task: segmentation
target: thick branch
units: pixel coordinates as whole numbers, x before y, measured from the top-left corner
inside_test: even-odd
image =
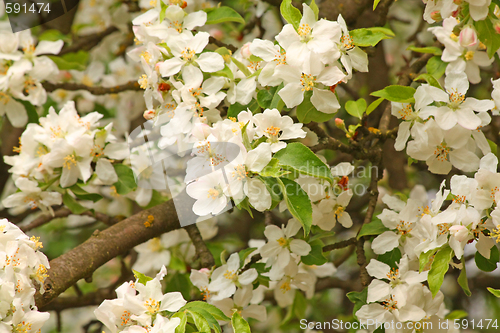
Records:
[[[188,226],[185,228],[189,235],[195,247],[196,251],[196,255],[200,260],[202,268],[210,268],[215,265],[215,262],[213,256],[209,250],[204,242],[197,226],[194,224]]]
[[[139,85],[137,81],[129,81],[128,83],[118,86],[112,87],[92,86],[88,86],[84,84],[72,83],[69,82],[65,83],[59,83],[43,82],[44,89],[48,92],[52,92],[58,89],[69,90],[69,91],[86,90],[95,95],[114,94],[129,90],[138,91],[142,90]]]
[[[322,250],[324,251],[322,252],[326,252],[347,247],[356,243],[357,242],[356,237],[352,237],[352,238],[342,241],[332,244],[324,246]]]
[[[114,32],[118,31],[118,28],[112,26],[101,32],[84,36],[77,39],[69,46],[64,48],[60,51],[59,56],[67,53],[76,52],[83,50],[87,51],[91,49],[97,45],[101,42],[103,38],[109,35]]]
[[[48,272],[48,277],[45,282],[45,291],[43,295],[38,293],[34,296],[36,304],[40,309],[81,279],[91,277],[95,270],[113,258],[140,244],[145,242],[166,232],[180,228],[173,201],[171,200],[164,203],[134,215],[100,232],[97,231],[85,242],[50,262],[50,268]],[[149,215],[154,216],[153,224],[144,224],[150,220]]]

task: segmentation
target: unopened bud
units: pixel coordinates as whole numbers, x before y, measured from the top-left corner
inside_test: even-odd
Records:
[[[337,119],[336,117],[335,122],[336,127],[344,131],[346,131],[345,123],[342,119],[338,118]]]
[[[494,30],[495,28],[496,33],[500,34],[500,21],[496,21],[494,25]]]
[[[467,239],[469,234],[469,231],[465,226],[461,225],[455,225],[451,227],[450,226],[449,232],[460,242],[461,242]]]
[[[150,110],[146,110],[143,114],[143,116],[146,120],[150,120],[154,119],[156,115],[156,111],[151,109]]]
[[[459,39],[460,45],[463,47],[475,47],[478,43],[478,39],[476,31],[471,27],[467,26],[460,32]]]
[[[251,43],[247,43],[243,45],[241,49],[241,56],[246,59],[248,59],[252,54],[250,50],[250,47]]]
[[[158,90],[164,92],[168,92],[171,88],[171,86],[167,83],[160,83],[158,86]]]
[[[430,14],[432,15],[430,15],[433,20],[437,22],[442,20],[442,17],[440,11],[435,11]]]
[[[224,32],[220,29],[211,29],[209,32],[212,37],[218,40],[222,40],[224,36]]]

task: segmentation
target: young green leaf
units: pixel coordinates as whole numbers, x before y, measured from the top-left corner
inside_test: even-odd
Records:
[[[366,114],[368,115],[372,113],[384,100],[384,98],[379,98],[373,102],[367,107]]]
[[[291,180],[284,178],[278,178],[278,180],[281,185],[284,196],[285,201],[289,211],[302,225],[304,229],[304,233],[306,236],[309,234],[312,223],[312,206],[309,198],[306,192],[301,188],[299,184]]]
[[[283,0],[280,6],[280,10],[281,14],[286,21],[291,24],[295,29],[296,30],[298,29],[300,24],[300,20],[302,19],[302,15],[299,9],[295,8],[292,4],[292,0]]]
[[[330,168],[315,154],[307,147],[301,143],[297,142],[293,142],[288,144],[286,148],[279,150],[274,156],[279,162],[280,165],[286,169],[292,170],[307,175],[324,179],[331,183],[334,181]]]
[[[304,95],[304,99],[301,104],[298,105],[296,110],[297,118],[299,121],[305,124],[312,122],[310,121],[319,122],[325,122],[331,119],[335,116],[335,113],[325,113],[318,111],[311,101],[312,91],[307,91]]]
[[[234,332],[243,333],[251,333],[250,327],[248,323],[238,312],[239,311],[235,311],[231,319],[232,329],[233,327]]]
[[[116,186],[115,187],[118,194],[123,195],[127,194],[133,190],[135,190],[137,187],[134,174],[131,168],[125,165],[121,164],[114,164],[113,166],[118,177],[118,181],[112,185]]]
[[[435,256],[430,270],[428,274],[428,280],[429,288],[432,293],[433,297],[435,297],[439,290],[443,282],[445,275],[449,268],[449,263],[452,258],[454,253],[451,247],[448,246],[438,251]]]
[[[476,252],[475,257],[475,261],[478,268],[486,272],[490,272],[496,269],[497,268],[497,264],[499,261],[499,251],[497,247],[498,246],[493,246],[490,251],[490,258],[488,259],[483,256],[478,252]]]
[[[415,89],[411,87],[395,85],[391,85],[381,90],[372,93],[371,96],[381,97],[393,102],[406,103],[410,103],[414,102]]]
[[[207,20],[205,24],[209,25],[210,24],[215,24],[227,22],[234,22],[242,24],[245,24],[245,21],[241,15],[233,9],[229,7],[225,6],[219,6],[221,7],[210,8],[205,10],[207,13]]]
[[[376,219],[371,222],[363,225],[360,230],[357,236],[357,240],[364,236],[374,235],[378,235],[384,232],[390,230],[378,219]]]
[[[427,73],[431,75],[435,78],[437,79],[441,78],[444,74],[446,70],[448,63],[442,61],[440,57],[438,56],[434,56],[427,62],[426,67]]]
[[[351,115],[360,119],[361,119],[363,115],[366,110],[367,106],[365,99],[361,98],[356,101],[348,101],[345,106],[347,112]]]

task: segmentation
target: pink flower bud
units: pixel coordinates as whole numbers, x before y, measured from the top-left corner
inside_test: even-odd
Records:
[[[434,21],[438,21],[437,22],[442,20],[442,17],[440,11],[434,11],[431,13],[431,17]]]
[[[336,118],[335,121],[335,125],[339,128],[344,128],[345,126],[345,124],[343,120],[339,118]]]
[[[241,54],[243,58],[248,59],[252,54],[250,50],[250,46],[251,42],[244,44],[241,49]]]
[[[494,25],[494,26],[496,33],[500,34],[500,21],[496,21]]]
[[[222,40],[222,39],[224,36],[224,32],[222,30],[218,29],[211,29],[209,32],[212,37],[218,40]]]
[[[199,123],[195,124],[193,129],[192,131],[192,135],[197,139],[200,141],[204,140],[211,134],[211,130],[210,126],[204,123]]]
[[[460,45],[463,47],[473,47],[477,45],[479,41],[478,40],[477,34],[475,30],[471,27],[470,26],[466,26],[460,33],[459,38]]]
[[[151,109],[152,110],[147,110],[143,113],[143,117],[147,120],[151,120],[155,118],[156,114],[156,111]]]
[[[469,234],[469,231],[465,226],[461,225],[455,225],[451,227],[450,228],[449,230],[451,234],[452,235],[460,242],[461,242],[467,239]]]

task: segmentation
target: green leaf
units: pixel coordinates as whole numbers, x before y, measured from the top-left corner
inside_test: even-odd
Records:
[[[301,188],[299,184],[291,180],[284,178],[277,178],[282,187],[282,192],[283,192],[285,201],[290,212],[302,225],[304,229],[304,233],[306,236],[309,234],[312,223],[312,206],[309,198],[306,192]]]
[[[259,174],[264,177],[271,177],[278,178],[291,172],[284,170],[283,169],[279,164],[279,160],[276,158],[272,158],[270,162],[263,169]]]
[[[236,203],[236,207],[240,210],[246,210],[253,219],[253,215],[249,202],[248,197],[244,197],[246,198]]]
[[[381,0],[374,0],[373,9],[374,10],[375,10]]]
[[[454,310],[445,316],[445,319],[452,320],[465,318],[469,315],[468,314],[466,311],[462,310]]]
[[[78,215],[84,212],[90,210],[80,204],[70,195],[66,192],[63,195],[63,204],[74,214]]]
[[[398,265],[397,265],[402,257],[401,252],[398,247],[397,247],[390,251],[378,256],[377,259],[379,261],[387,264],[392,268],[398,268]]]
[[[247,248],[240,251],[238,253],[240,260],[240,264],[242,267],[247,257],[258,248],[252,247],[251,248]]]
[[[325,122],[331,119],[335,116],[335,113],[328,114],[317,110],[310,100],[312,95],[312,91],[307,91],[304,95],[304,99],[301,104],[298,105],[296,111],[298,121],[306,124],[312,121],[317,122]]]
[[[211,24],[215,24],[227,22],[234,22],[242,24],[245,24],[245,21],[241,15],[233,9],[229,7],[225,6],[221,6],[219,7],[204,9],[207,13],[207,20],[205,24],[207,25]]]
[[[384,100],[384,98],[378,98],[378,99],[371,103],[368,107],[366,111],[367,116],[368,115],[372,113]]]
[[[443,282],[445,275],[449,268],[449,263],[452,258],[454,253],[451,247],[447,246],[437,252],[432,263],[431,268],[428,274],[428,280],[429,288],[431,291],[434,298],[439,290]]]
[[[374,46],[378,44],[381,40],[385,39],[389,39],[394,37],[394,33],[390,29],[377,27],[371,28],[364,28],[352,30],[349,33],[353,39],[353,44],[358,46],[365,47]]]
[[[266,89],[259,90],[257,94],[257,101],[260,107],[264,109],[266,109],[270,108],[270,106],[274,97],[274,93],[276,89],[276,87],[274,87],[268,90]]]
[[[461,286],[465,294],[470,297],[472,293],[471,292],[468,285],[467,275],[466,273],[465,260],[463,256],[462,259],[462,269],[460,274],[457,280],[458,284]]]
[[[250,103],[246,105],[242,105],[238,103],[235,103],[229,106],[228,110],[227,117],[232,117],[237,118],[238,114],[242,111],[246,111],[248,108],[252,113],[256,113],[259,109],[260,111],[260,107],[255,99],[253,99]]]
[[[307,265],[314,265],[319,266],[324,264],[327,262],[327,258],[323,255],[323,251],[322,250],[324,245],[322,241],[318,240],[309,243],[311,247],[311,249],[310,253],[306,256],[302,256],[302,262]]]
[[[180,292],[185,299],[190,299],[191,285],[190,279],[187,276],[187,275],[180,272],[175,272],[174,274],[167,276],[168,280],[166,287],[165,292]]]
[[[305,313],[307,308],[307,301],[303,294],[300,290],[296,289],[295,294],[294,300],[292,304],[288,309],[287,314],[279,326],[283,326],[289,322],[294,318],[300,319],[305,317]]]
[[[490,18],[479,21],[475,21],[474,23],[479,39],[487,48],[488,57],[493,58],[495,53],[500,47],[500,34],[497,33]]]
[[[389,230],[381,221],[380,219],[376,219],[368,223],[363,225],[360,230],[357,236],[357,240],[364,236],[378,235],[383,233],[384,232]]]
[[[184,333],[186,329],[187,319],[187,314],[184,312],[176,312],[172,317],[172,318],[175,317],[180,318],[180,324],[176,327],[175,332],[176,333]]]
[[[495,296],[495,297],[500,298],[500,289],[494,289],[490,287],[487,287],[487,290]]]
[[[145,274],[139,272],[135,270],[133,270],[134,276],[138,282],[144,285],[146,285],[147,282],[151,280],[153,280],[153,278],[145,275]]]
[[[266,185],[266,187],[271,195],[272,203],[270,210],[277,206],[283,199],[283,194],[281,190],[281,186],[277,179],[278,178],[268,177],[259,177]]]
[[[233,57],[231,57],[232,62],[241,70],[246,77],[250,76],[251,74],[250,70],[245,65],[235,58]]]
[[[438,47],[431,46],[429,47],[417,47],[412,45],[407,48],[407,49],[418,53],[428,53],[436,55],[440,55],[442,54],[442,50]]]
[[[81,50],[76,53],[68,53],[61,56],[53,56],[49,55],[48,57],[55,63],[60,70],[69,70],[73,69],[81,71],[84,71],[88,62],[89,57],[89,53],[85,51]]]
[[[419,259],[419,272],[425,271],[424,270],[426,266],[427,266],[430,261],[432,256],[440,249],[436,248],[428,251],[424,253],[424,252],[421,253]]]
[[[318,20],[319,14],[319,9],[316,3],[315,4],[315,0],[312,0],[309,6],[313,11],[315,15],[315,19]]]
[[[367,304],[367,294],[368,290],[369,289],[365,288],[363,290],[359,292],[353,291],[346,294],[346,295],[351,302],[354,303],[353,314],[354,318],[358,319],[355,315],[355,314],[362,306]]]
[[[200,301],[192,301],[194,302],[189,302],[181,308],[181,310],[185,309],[189,309],[194,311],[203,310],[211,314],[215,319],[223,321],[230,321],[231,319],[224,314],[221,310],[213,305]]]
[[[46,30],[38,36],[38,40],[42,40],[53,41],[62,40],[65,42],[71,42],[71,38],[67,35],[63,34],[63,33],[56,29],[48,29],[50,30]]]
[[[278,93],[284,87],[284,83],[281,83],[276,89],[273,98],[269,107],[271,109],[278,109],[278,111],[281,111],[283,109],[284,105],[284,103]]]
[[[38,113],[36,109],[30,102],[21,100],[15,99],[16,101],[21,103],[25,108],[28,116],[28,123],[38,123],[39,121],[39,117]]]
[[[498,246],[493,246],[490,251],[490,259],[487,259],[478,252],[476,252],[475,257],[475,261],[478,268],[486,272],[490,272],[496,269],[497,268],[497,264],[499,261],[499,251],[497,247]]]
[[[168,6],[162,1],[161,3],[160,1],[160,13],[159,17],[160,23],[162,23],[165,17],[166,11],[166,10]]]
[[[431,85],[432,86],[442,89],[441,85],[440,84],[436,78],[430,74],[426,73],[423,73],[413,80],[416,81],[424,81]]]
[[[82,200],[90,200],[94,202],[96,202],[103,198],[100,194],[94,193],[89,193],[83,189],[77,184],[76,184],[68,188],[73,192],[73,193],[78,198]]]
[[[315,154],[307,147],[301,143],[297,142],[293,142],[288,144],[285,148],[278,151],[274,156],[285,169],[291,169],[297,172],[311,176],[324,179],[333,184],[334,180],[329,167]]]
[[[300,11],[292,5],[292,0],[283,0],[280,6],[280,10],[281,14],[286,21],[291,24],[292,24],[296,31],[299,27],[302,16],[302,15]]]
[[[211,329],[209,324],[207,320],[201,315],[196,312],[188,310],[186,311],[190,314],[194,321],[195,325],[197,328],[199,332],[207,333],[211,333]]]
[[[224,69],[221,70],[211,74],[214,76],[223,76],[228,78],[232,80],[234,80],[234,75],[233,73],[227,65],[225,63]]]
[[[411,87],[395,85],[391,85],[381,90],[372,93],[371,96],[381,97],[388,100],[393,102],[406,103],[410,103],[414,102],[414,97],[415,89]]]
[[[427,62],[426,67],[427,73],[431,75],[435,78],[437,79],[441,78],[444,74],[446,70],[448,63],[442,61],[440,57],[438,56],[434,56]]]
[[[348,113],[353,116],[358,118],[361,119],[363,115],[366,110],[367,106],[365,99],[361,98],[356,101],[348,101],[345,106],[347,113]]]
[[[127,194],[133,190],[135,190],[137,187],[134,174],[131,168],[123,164],[114,164],[113,166],[118,177],[118,181],[112,185],[116,186],[115,187],[118,194],[123,195]]]
[[[232,329],[233,327],[234,332],[241,333],[251,333],[250,327],[247,321],[243,318],[241,316],[237,311],[235,311],[231,319]]]

